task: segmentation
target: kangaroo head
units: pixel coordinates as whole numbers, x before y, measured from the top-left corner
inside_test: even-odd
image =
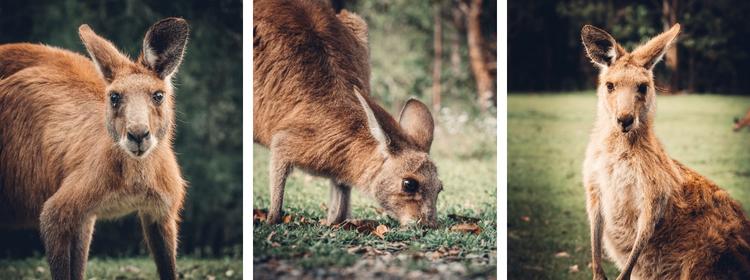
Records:
[[[613,127],[625,134],[635,131],[646,126],[652,119],[656,93],[654,85],[652,68],[659,62],[668,48],[672,45],[680,30],[680,25],[676,24],[669,30],[653,38],[630,53],[617,43],[613,37],[605,31],[589,25],[584,26],[581,32],[582,41],[588,56],[600,69],[597,92],[600,109],[611,121]]]
[[[138,59],[134,62],[118,51],[112,43],[96,34],[88,25],[82,25],[79,29],[79,35],[91,58],[106,84],[105,92],[103,92],[106,116],[105,124],[112,139],[127,154],[135,158],[145,158],[161,140],[167,139],[171,135],[174,119],[174,95],[170,79],[181,63],[188,35],[188,25],[185,20],[178,18],[168,18],[159,21],[149,28],[144,37],[142,51]]]
[[[377,153],[383,158],[383,164],[373,176],[368,186],[381,206],[389,216],[397,220],[403,225],[413,223],[433,227],[437,226],[436,215],[436,206],[438,195],[442,190],[442,183],[439,179],[436,166],[429,156],[429,152],[433,138],[434,126],[434,121],[426,105],[415,99],[408,100],[402,109],[399,119],[399,124],[403,135],[396,140],[385,134],[365,99],[357,92],[357,96],[365,110],[371,134],[377,140],[379,147]]]

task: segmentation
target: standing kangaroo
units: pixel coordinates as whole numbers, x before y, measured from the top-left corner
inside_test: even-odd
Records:
[[[181,62],[188,35],[188,25],[184,19],[169,18],[156,22],[145,34],[142,53],[135,62],[119,52],[112,43],[94,33],[86,24],[79,27],[79,35],[92,60],[72,52],[42,45],[24,44],[0,45],[0,227],[39,227],[53,279],[83,279],[91,239],[96,219],[112,219],[137,211],[147,243],[156,263],[161,279],[177,279],[175,264],[179,213],[182,207],[186,184],[182,178],[172,147],[174,124],[174,94],[170,80]]]
[[[620,279],[750,279],[750,226],[739,204],[730,198],[728,193],[703,176],[669,157],[655,135],[653,130],[656,98],[652,69],[677,37],[681,26],[676,25],[629,53],[604,31],[589,25],[582,28],[582,40],[589,58],[600,68],[597,117],[587,150],[583,170],[583,180],[587,196],[587,210],[591,227],[592,267],[595,279],[606,279],[601,263],[602,246],[621,271]]]
[[[336,15],[331,8],[317,1],[254,1],[254,136],[254,141],[270,148],[270,202],[268,222],[276,223],[280,222],[285,182],[293,166],[330,179],[332,183],[327,222],[333,224],[341,222],[349,216],[350,188],[355,187],[375,197],[388,214],[403,224],[414,222],[429,226],[436,226],[436,200],[442,188],[435,165],[428,155],[433,138],[434,122],[425,104],[413,99],[406,102],[398,122],[369,97],[369,65],[366,22],[354,14],[344,11]]]

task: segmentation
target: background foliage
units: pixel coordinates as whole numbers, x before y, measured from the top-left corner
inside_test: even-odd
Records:
[[[665,87],[670,75],[680,73],[672,92],[699,92],[749,94],[750,81],[742,70],[750,65],[750,51],[747,47],[750,29],[745,17],[750,11],[750,2],[721,0],[715,1],[685,0],[639,0],[635,1],[615,0],[605,1],[583,0],[546,0],[524,1],[508,1],[508,66],[509,92],[547,91],[587,89],[594,87],[596,70],[585,55],[580,38],[580,31],[583,25],[590,24],[607,30],[624,46],[629,49],[663,31],[664,21],[669,21],[669,15],[673,15],[675,20],[682,25],[682,31],[676,45],[679,59],[679,64],[676,71],[667,71],[665,63],[656,66],[657,84]]]
[[[181,225],[180,250],[184,253],[206,256],[240,255],[242,241],[241,202],[242,192],[242,105],[242,15],[242,0],[194,1],[154,1],[142,0],[108,1],[44,0],[40,1],[1,1],[0,6],[0,43],[26,42],[41,43],[86,54],[77,34],[77,27],[86,22],[99,34],[110,40],[133,59],[139,54],[144,33],[151,24],[164,17],[176,16],[185,18],[192,27],[186,55],[174,82],[177,95],[177,133],[175,146],[184,177],[190,182],[186,204]],[[145,254],[145,250],[137,221],[133,216],[112,222],[99,221],[92,245],[92,255],[122,255]],[[0,256],[25,256],[42,253],[43,248],[36,231],[0,231]]]
[[[427,104],[433,102],[431,87],[436,83],[432,75],[435,58],[434,28],[436,24],[434,14],[438,9],[439,23],[442,27],[441,45],[444,50],[440,58],[444,61],[440,70],[442,74],[437,82],[442,85],[441,95],[443,100],[441,107],[452,107],[473,112],[479,112],[476,96],[477,87],[469,63],[466,24],[466,12],[460,7],[470,4],[465,0],[418,1],[398,0],[373,1],[356,0],[352,1],[332,1],[334,6],[355,12],[367,22],[369,30],[369,44],[371,60],[371,91],[382,104],[392,111],[398,111],[408,97],[417,97]],[[496,47],[496,1],[485,1],[481,3],[480,19],[484,41],[482,48],[487,64],[494,64]]]

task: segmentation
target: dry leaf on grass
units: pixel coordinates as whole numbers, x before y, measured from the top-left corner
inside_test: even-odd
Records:
[[[253,220],[259,222],[263,222],[267,220],[267,216],[268,214],[266,209],[253,209]]]
[[[330,226],[334,229],[352,230],[356,230],[360,233],[367,234],[372,234],[377,236],[382,239],[384,239],[386,233],[390,231],[386,225],[380,224],[376,220],[356,219],[351,220],[347,220],[341,223]]]
[[[579,268],[578,265],[574,265],[569,267],[569,272],[571,273],[575,273],[579,272]]]
[[[482,231],[481,227],[476,224],[472,223],[464,223],[460,224],[457,224],[451,227],[450,230],[456,232],[460,232],[477,234],[478,235]]]
[[[455,214],[449,214],[448,217],[449,218],[457,222],[466,223],[477,223],[481,220],[478,218],[471,217],[465,216],[463,216]]]
[[[335,229],[356,230],[361,233],[370,233],[374,231],[379,224],[376,220],[353,219],[355,220],[347,220],[341,223],[331,226]]]
[[[522,216],[520,219],[525,222],[530,222],[530,217],[528,216]]]
[[[292,215],[286,215],[282,218],[282,222],[285,224],[288,224],[292,222],[293,218]]]
[[[387,226],[380,224],[382,225],[378,225],[374,231],[371,233],[381,238],[382,239],[384,239],[385,235],[389,230]]]
[[[569,253],[566,252],[566,251],[562,251],[555,254],[556,259],[557,258],[568,258],[570,257]]]

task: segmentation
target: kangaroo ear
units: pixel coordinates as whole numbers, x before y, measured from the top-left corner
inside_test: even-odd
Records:
[[[166,18],[157,22],[149,28],[145,35],[143,43],[143,48],[140,63],[156,73],[161,79],[168,79],[171,75],[175,73],[182,60],[189,33],[189,27],[186,21],[180,18]]]
[[[594,63],[601,67],[608,67],[620,57],[621,57],[628,53],[620,46],[610,34],[600,29],[590,25],[586,25],[582,28],[581,35],[582,41],[588,56]]]
[[[130,60],[120,53],[112,43],[96,34],[88,25],[84,24],[79,27],[79,36],[86,49],[100,73],[107,83],[111,83],[118,72],[126,67]]]
[[[342,23],[352,31],[360,42],[362,44],[367,47],[368,39],[368,27],[366,22],[362,18],[357,15],[346,10],[342,10],[337,16]]]
[[[637,64],[643,66],[644,68],[651,69],[660,61],[668,48],[672,45],[680,31],[680,24],[675,24],[671,29],[653,38],[632,52],[633,58]]]
[[[366,100],[356,88],[354,92],[357,98],[365,113],[367,120],[368,127],[371,134],[376,140],[378,144],[380,152],[384,155],[387,155],[388,151],[388,147],[390,143],[390,140],[387,136],[378,122],[376,117],[374,113]]]
[[[427,106],[416,99],[411,98],[407,101],[402,110],[399,117],[399,124],[405,132],[418,146],[422,150],[429,153],[433,139],[434,129],[434,121],[430,112]]]

